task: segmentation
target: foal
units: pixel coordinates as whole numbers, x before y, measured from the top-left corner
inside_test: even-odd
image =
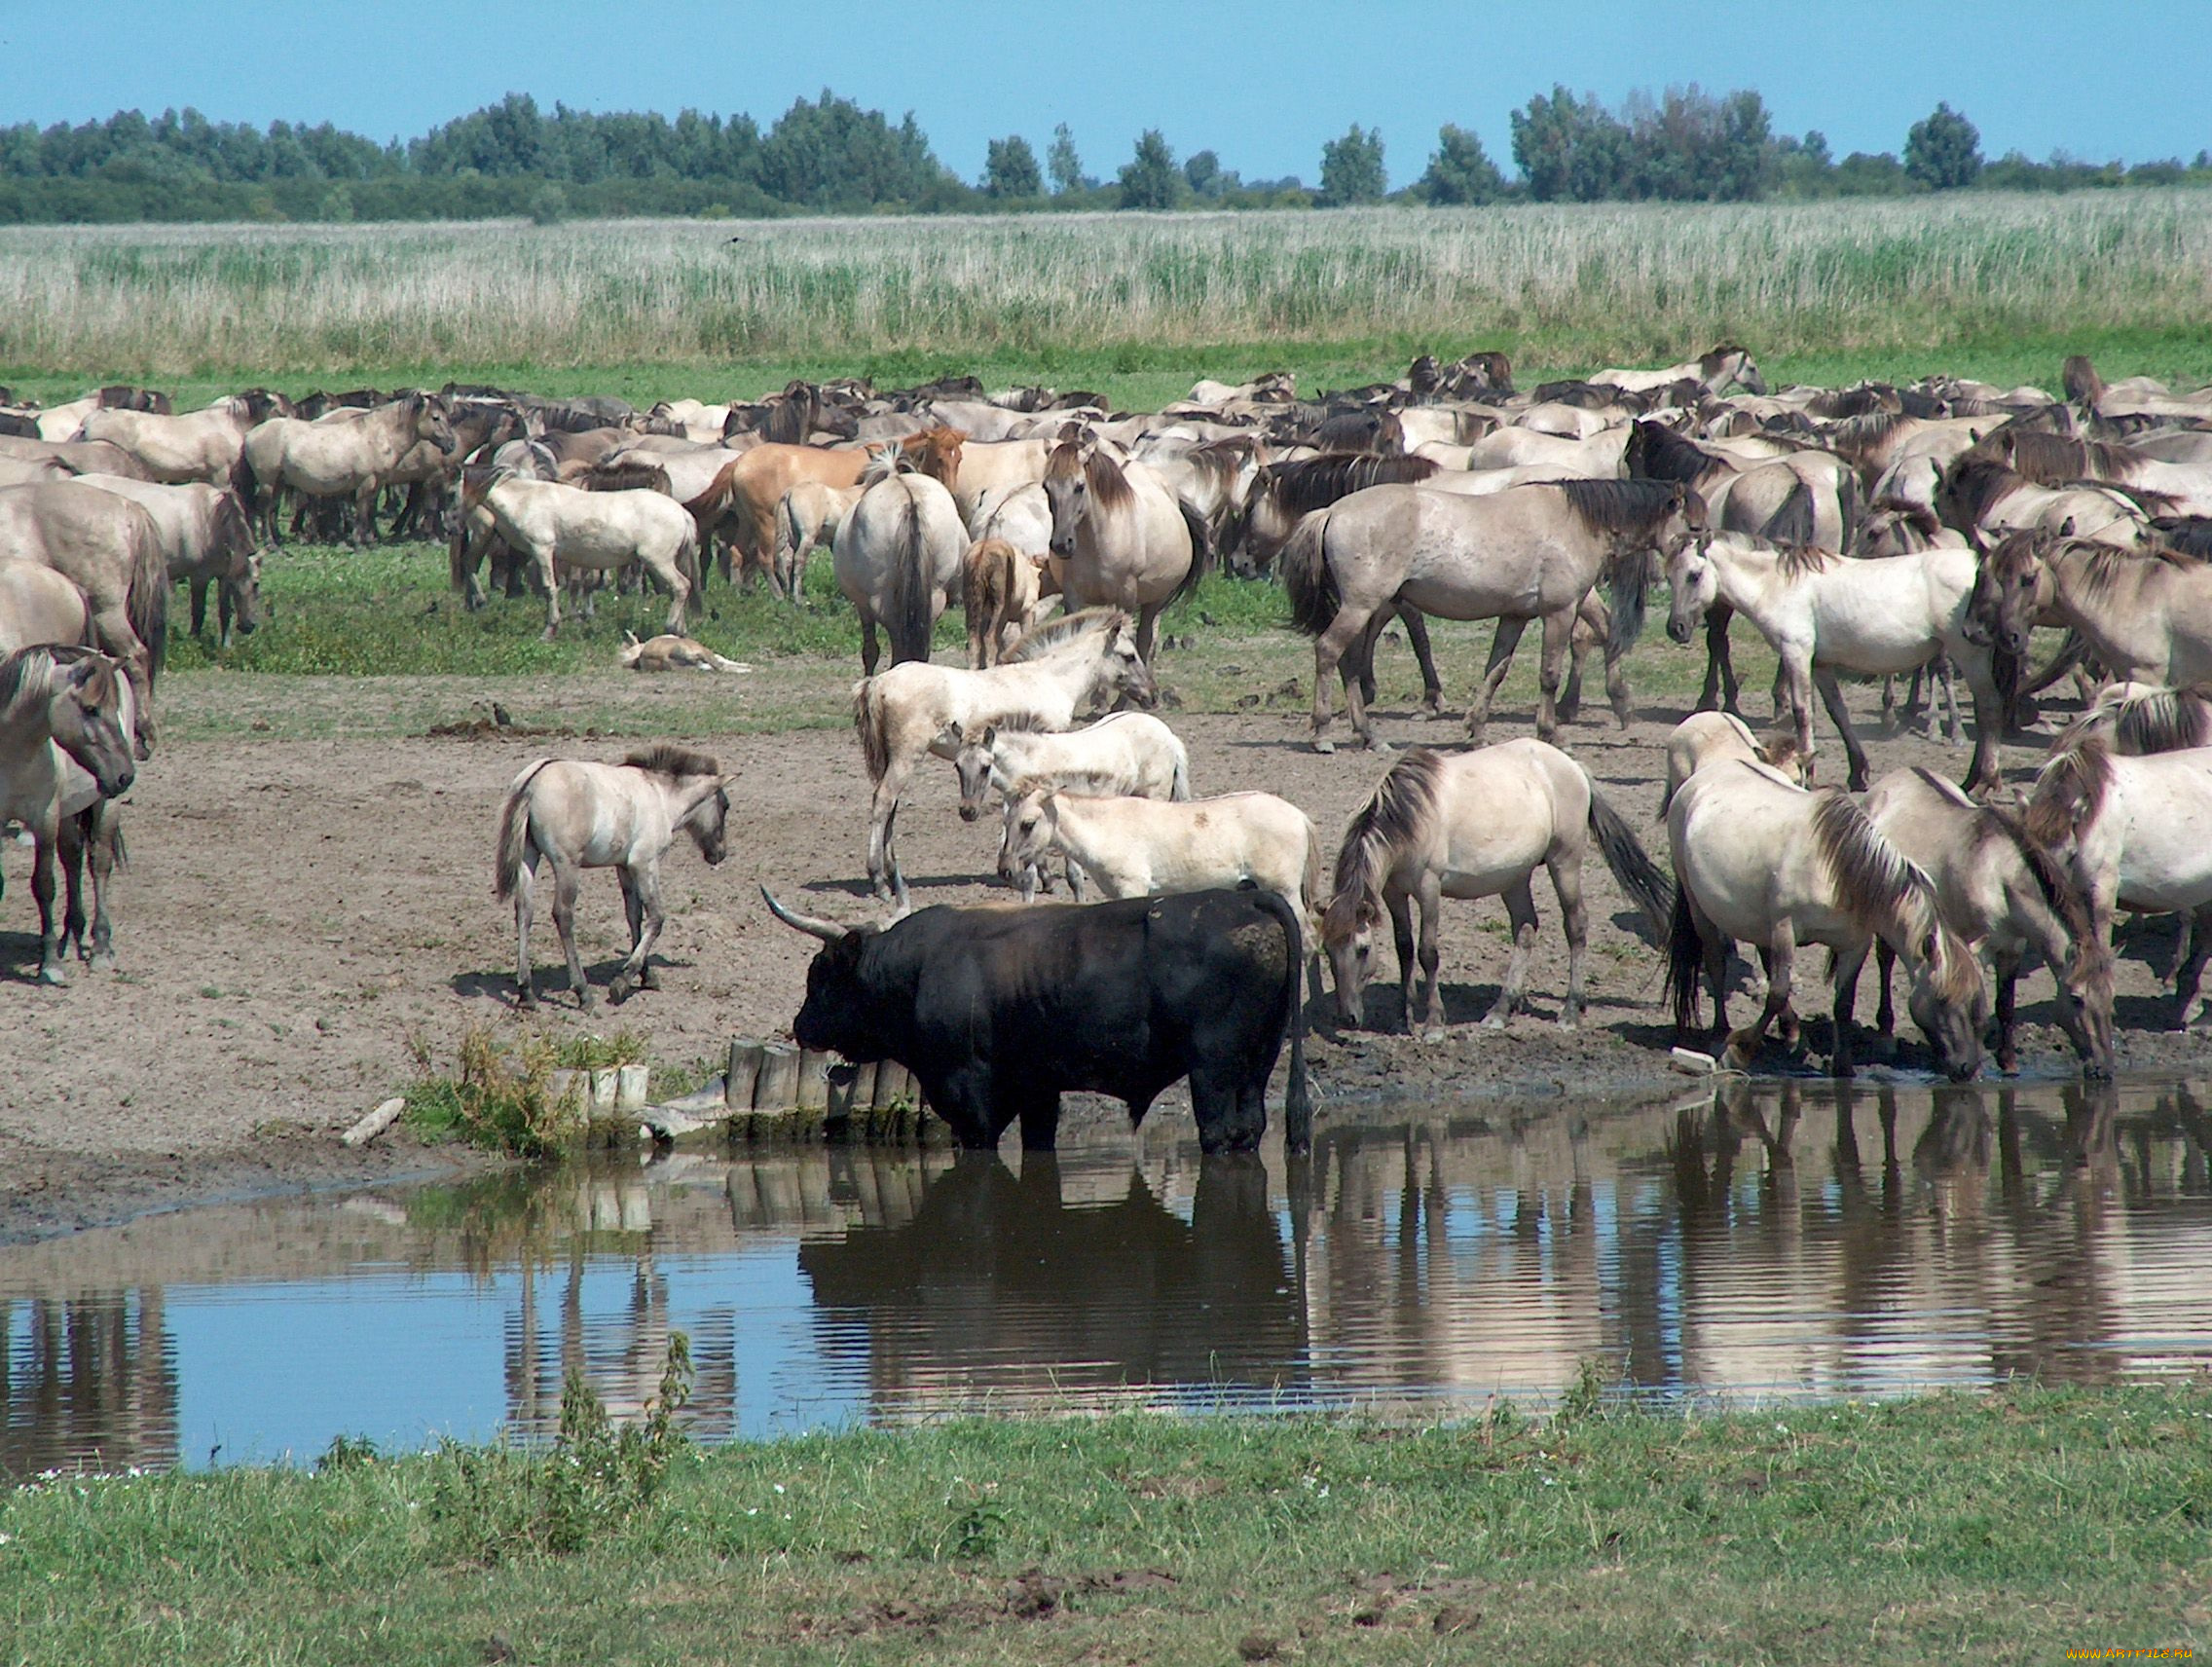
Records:
[[[502,804],[498,837],[496,897],[515,902],[518,947],[517,1003],[526,1010],[535,1007],[529,945],[534,884],[540,860],[552,866],[555,890],[552,910],[565,952],[571,987],[586,1011],[595,1003],[578,957],[572,915],[582,869],[616,867],[633,944],[610,982],[609,998],[619,1004],[634,987],[658,987],[648,957],[664,922],[659,887],[659,863],[680,831],[689,833],[710,866],[724,860],[729,778],[709,756],[664,745],[630,755],[621,765],[550,759],[535,761],[517,777]]]

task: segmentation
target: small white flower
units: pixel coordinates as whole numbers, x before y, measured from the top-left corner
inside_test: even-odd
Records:
[[[773,1492],[778,1495],[784,1495],[787,1491],[785,1485],[779,1483],[773,1485]]]
[[[759,1514],[757,1506],[748,1509],[746,1513],[748,1517],[756,1517]]]
[[[4,1532],[0,1532],[0,1546],[4,1546],[13,1542],[15,1536]]]

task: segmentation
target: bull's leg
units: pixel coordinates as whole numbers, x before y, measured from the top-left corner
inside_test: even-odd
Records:
[[[1423,690],[1420,706],[1415,715],[1418,722],[1441,717],[1442,685],[1424,615],[1410,605],[1399,603],[1398,616],[1405,626],[1409,646],[1416,658],[1422,679]]]
[[[535,847],[529,847],[517,872],[514,891],[517,942],[517,968],[516,997],[518,1009],[533,1010],[536,1005],[530,953],[534,887],[539,857]]]
[[[1537,918],[1529,878],[1526,874],[1502,893],[1513,936],[1513,945],[1495,1003],[1482,1022],[1485,1028],[1502,1029],[1523,1000],[1537,940]]]
[[[1189,1080],[1195,1117],[1202,1153],[1209,1156],[1235,1152],[1256,1152],[1266,1128],[1265,1083],[1256,1101],[1233,1062],[1202,1061],[1193,1067]]]
[[[1786,918],[1776,925],[1768,954],[1768,989],[1760,1015],[1748,1026],[1729,1034],[1720,1061],[1723,1068],[1748,1071],[1768,1030],[1789,1004],[1794,949],[1793,925]]]
[[[1055,1090],[1025,1087],[1010,1094],[1002,1089],[1002,1099],[1011,1097],[1013,1104],[1009,1121],[1018,1118],[1022,1147],[1025,1151],[1044,1152],[1055,1150],[1061,1097]]]
[[[1316,753],[1333,754],[1336,745],[1326,735],[1331,717],[1327,688],[1329,675],[1336,672],[1344,683],[1348,717],[1353,712],[1353,693],[1348,673],[1345,668],[1345,657],[1365,628],[1368,616],[1354,609],[1343,609],[1315,641],[1314,685],[1311,718],[1311,742]],[[1364,707],[1353,722],[1363,741],[1370,739],[1364,728]]]
[[[1563,925],[1568,947],[1568,983],[1559,1021],[1564,1030],[1577,1027],[1582,1008],[1588,927],[1588,910],[1582,884],[1582,852],[1576,851],[1564,855],[1549,866],[1554,890],[1562,909]]]
[[[1423,1042],[1440,1042],[1446,1038],[1446,1017],[1440,986],[1441,874],[1432,869],[1421,875],[1416,895],[1420,914],[1419,960],[1426,987],[1426,999],[1419,1036]],[[1408,1007],[1410,1029],[1412,1009]]]
[[[555,889],[552,913],[562,943],[571,987],[577,997],[580,1008],[588,1012],[595,1004],[595,998],[587,983],[574,935],[574,912],[580,887],[580,871],[572,867],[552,861]]]
[[[1853,727],[1838,677],[1832,669],[1818,668],[1814,675],[1822,701],[1836,726],[1847,756],[1849,790],[1854,793],[1864,792],[1868,786],[1867,757]]]
[[[1479,743],[1483,740],[1496,691],[1509,672],[1513,655],[1529,621],[1525,618],[1501,617],[1498,621],[1482,684],[1470,708],[1467,730],[1470,741]]]
[[[1538,738],[1549,743],[1556,736],[1558,723],[1558,698],[1564,664],[1569,645],[1575,619],[1575,609],[1567,608],[1543,616],[1541,624],[1541,648],[1539,665],[1539,698],[1536,724]]]

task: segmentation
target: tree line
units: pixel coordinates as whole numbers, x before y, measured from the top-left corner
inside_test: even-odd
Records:
[[[1974,124],[1943,102],[1907,131],[1899,151],[1833,156],[1823,133],[1778,134],[1756,91],[1710,94],[1695,86],[1631,95],[1615,107],[1557,86],[1510,114],[1510,175],[1470,130],[1446,124],[1419,176],[1389,191],[1382,130],[1355,125],[1321,148],[1317,186],[1297,177],[1246,180],[1209,148],[1179,159],[1160,130],[1147,130],[1110,180],[1088,172],[1067,126],[1057,128],[1043,157],[1018,133],[989,141],[983,174],[971,185],[939,161],[910,111],[898,123],[825,90],[817,100],[799,99],[764,130],[748,115],[543,112],[529,95],[513,94],[410,140],[382,143],[329,126],[216,124],[190,108],[149,119],[134,109],[76,126],[0,126],[0,222],[276,219],[321,221],[642,214],[762,217],[787,213],[1311,207],[1388,203],[1469,205],[1517,201],[1745,202],[1980,189],[2046,191],[2212,181],[2212,154],[2133,165],[1983,157]]]

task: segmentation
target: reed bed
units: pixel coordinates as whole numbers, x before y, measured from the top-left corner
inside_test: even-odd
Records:
[[[1903,349],[2096,328],[2174,330],[2212,315],[2212,193],[2148,190],[2053,197],[1980,196],[1788,205],[1581,205],[1220,214],[487,224],[0,229],[0,369],[19,375],[324,372],[396,364],[577,365],[816,358],[905,352],[977,355],[1365,340],[1545,350],[1563,360],[1664,356],[1739,336],[1770,353]]]

